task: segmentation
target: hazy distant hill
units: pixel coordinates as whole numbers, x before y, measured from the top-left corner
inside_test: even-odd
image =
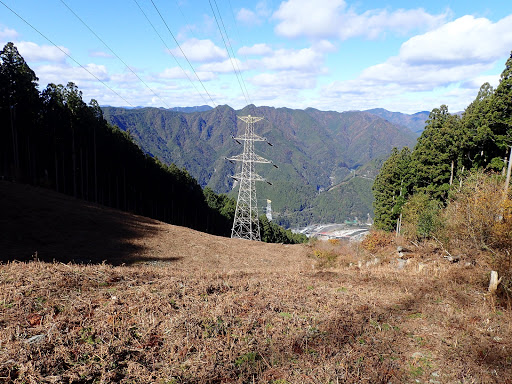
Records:
[[[419,137],[425,126],[425,122],[428,118],[430,113],[429,111],[423,111],[412,114],[406,114],[398,112],[391,112],[385,109],[381,108],[366,110],[366,112],[373,114],[391,122],[395,124],[403,126],[409,128],[415,135]]]
[[[203,106],[183,107],[176,107],[170,108],[171,111],[188,113],[197,112],[202,112],[207,111],[212,109],[213,108],[207,105],[201,105]]]
[[[271,199],[275,217],[279,223],[292,226],[309,222],[328,221],[340,221],[353,216],[363,217],[372,212],[371,177],[365,178],[356,171],[355,179],[351,170],[358,169],[370,161],[385,157],[393,147],[413,146],[416,138],[407,128],[399,126],[367,112],[325,112],[310,108],[303,110],[285,108],[257,107],[251,105],[237,112],[229,106],[219,106],[209,111],[186,113],[154,108],[129,109],[104,107],[105,118],[122,129],[128,130],[144,151],[156,156],[166,163],[172,163],[185,168],[204,186],[209,186],[217,192],[231,192],[233,187],[233,181],[229,176],[235,173],[235,166],[224,158],[239,153],[243,148],[230,138],[245,129],[245,124],[236,117],[245,115],[264,116],[264,120],[256,124],[256,132],[272,141],[272,147],[262,143],[256,143],[256,151],[263,156],[274,161],[280,168],[262,165],[256,171],[272,182],[272,186],[262,183],[258,184],[258,196],[262,207],[266,199]]]

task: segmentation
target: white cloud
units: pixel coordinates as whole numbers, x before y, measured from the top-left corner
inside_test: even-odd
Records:
[[[269,17],[271,13],[266,1],[264,0],[257,3],[255,7],[255,11],[246,8],[242,8],[237,12],[236,19],[243,24],[252,26],[254,25],[258,25],[262,24],[263,20]]]
[[[262,73],[255,76],[248,80],[253,84],[262,87],[277,88],[282,90],[285,89],[292,89],[296,90],[309,89],[313,89],[316,85],[316,77],[299,71],[284,71],[277,73]]]
[[[235,66],[236,70],[244,70],[245,68],[241,61],[235,58],[234,60],[228,59],[222,62],[209,63],[201,65],[198,69],[201,71],[206,71],[220,73],[229,73],[234,72],[233,66]]]
[[[192,81],[196,81],[198,76],[201,81],[209,81],[214,79],[217,77],[216,74],[211,71],[205,69],[201,69],[201,67],[196,71],[197,77],[190,71],[186,71],[184,72],[181,68],[177,67],[173,67],[171,68],[167,68],[162,72],[155,76],[155,80],[159,82],[159,79],[171,80],[176,79],[189,79]]]
[[[483,18],[477,19],[471,16],[465,16],[444,25],[435,30],[411,38],[402,45],[398,56],[392,57],[385,62],[368,68],[361,73],[359,80],[372,82],[397,83],[403,86],[419,89],[428,89],[464,81],[470,81],[493,67],[497,60],[507,56],[512,45],[512,15],[504,18],[495,23]]]
[[[271,47],[264,43],[259,43],[261,44],[256,44],[251,47],[244,46],[242,47],[238,50],[238,54],[243,55],[261,55],[263,56],[272,53],[272,51]]]
[[[28,62],[64,62],[67,57],[65,53],[69,54],[69,50],[67,48],[60,46],[58,48],[54,46],[44,45],[39,45],[35,43],[22,41],[23,42],[16,42],[15,44],[19,52],[24,58]]]
[[[222,49],[214,44],[210,39],[200,40],[195,38],[191,38],[180,45],[185,54],[190,61],[201,62],[209,62],[227,58],[228,56],[226,50]],[[171,50],[174,55],[180,57],[184,57],[181,51],[178,47]]]
[[[397,57],[389,58],[386,62],[368,68],[363,71],[359,77],[359,80],[374,84],[382,83],[383,84],[395,83],[413,90],[430,90],[437,87],[459,82],[475,76],[491,68],[488,64],[476,63],[478,64],[466,64],[450,66],[442,66],[433,64],[415,65],[411,65]]]
[[[245,8],[241,8],[238,12],[236,16],[237,21],[238,21],[245,24],[258,24],[261,22],[255,12]]]
[[[180,67],[173,67],[171,68],[167,68],[161,73],[157,75],[157,77],[165,79],[180,79],[187,78],[187,73],[190,77],[190,72],[185,73]]]
[[[450,11],[437,15],[428,14],[423,8],[409,10],[400,9],[393,12],[385,10],[377,10],[367,11],[359,15],[353,11],[349,11],[342,21],[346,24],[339,30],[339,37],[344,40],[358,36],[363,36],[370,39],[374,39],[387,31],[391,31],[397,34],[402,35],[412,30],[420,28],[430,29],[438,26],[444,22],[451,13]]]
[[[112,82],[127,87],[132,87],[134,83],[140,83],[140,80],[131,71],[127,70],[125,72],[121,73],[113,74],[111,77]]]
[[[81,67],[74,67],[66,65],[50,64],[45,65],[41,65],[35,68],[36,73],[40,79],[40,83],[41,85],[49,83],[66,84],[69,82],[80,83],[86,81],[90,81],[97,82],[97,79]],[[105,66],[91,63],[84,66],[87,70],[93,74],[99,79],[105,82],[111,79]]]
[[[318,0],[314,2],[307,0],[290,0],[282,3],[277,11],[273,14],[273,18],[280,20],[279,24],[276,27],[276,32],[280,35],[288,37],[309,36],[319,36],[324,37],[333,36],[338,27],[338,16],[345,9],[346,5],[344,0]]]
[[[112,58],[115,57],[111,54],[101,51],[91,51],[89,54],[90,57],[101,58]]]
[[[478,89],[485,83],[489,83],[492,87],[496,88],[499,84],[500,80],[500,75],[480,75],[482,76],[477,76],[470,80],[466,81],[461,84],[461,88],[465,88],[475,90],[473,89]]]
[[[278,34],[287,37],[298,37],[303,36],[317,38],[331,38],[335,37],[344,40],[355,37],[365,37],[373,40],[383,33],[390,31],[400,34],[419,28],[432,28],[443,22],[449,15],[450,11],[437,15],[432,15],[421,9],[406,10],[402,9],[391,12],[384,9],[371,10],[360,14],[349,8],[344,0],[317,0],[313,2],[309,0],[289,0],[282,3],[272,17],[280,21],[275,29]]]
[[[318,52],[313,48],[305,48],[298,50],[284,49],[276,50],[272,56],[265,57],[258,61],[266,68],[274,70],[291,70],[316,71],[323,64],[323,54]]]
[[[512,46],[512,14],[494,23],[485,18],[477,18],[468,15],[446,24],[437,29],[412,38],[405,42],[400,49],[400,58],[405,62],[412,64],[430,63],[449,66],[461,64],[484,63],[494,62],[508,52]]]
[[[367,68],[355,79],[346,81],[334,82],[324,88],[321,93],[325,100],[343,100],[352,105],[372,105],[385,107],[385,103],[393,102],[396,104],[403,103],[399,110],[424,108],[425,104],[436,106],[446,103],[455,111],[462,110],[473,100],[482,84],[486,82],[497,87],[499,76],[484,74],[495,67],[498,61],[508,57],[512,41],[512,16],[508,16],[494,23],[487,19],[464,16],[427,33],[413,37],[402,44],[398,55],[390,58],[384,62]]]
[[[14,30],[7,27],[0,27],[0,41],[16,39],[18,37],[18,33]]]
[[[198,78],[202,81],[209,81],[213,80],[217,78],[217,76],[215,73],[207,71],[196,71]]]
[[[336,51],[336,48],[334,44],[327,40],[320,40],[313,45],[313,49],[318,52],[323,53],[327,53]]]

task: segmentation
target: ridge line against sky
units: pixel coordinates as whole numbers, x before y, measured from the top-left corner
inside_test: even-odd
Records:
[[[244,107],[246,102],[233,68],[240,68],[252,102],[257,105],[342,111],[380,108],[408,113],[432,109],[446,103],[452,112],[463,110],[476,96],[479,88],[485,81],[496,87],[504,65],[512,50],[512,2],[489,0],[485,2],[433,0],[428,2],[392,0],[388,1],[302,0],[275,1],[269,0],[216,0],[238,63],[232,64],[211,10],[209,0],[153,0],[216,104],[227,104],[237,109]],[[65,0],[66,4],[98,35],[170,106],[191,106],[205,104],[203,99],[147,21],[134,1]],[[105,46],[58,0],[1,0],[133,105],[163,107],[163,103],[119,60],[105,50]],[[85,101],[95,98],[102,105],[123,106],[127,104],[0,4],[0,45],[12,40],[39,78],[40,89],[51,82],[65,84],[69,81],[76,83],[83,92]],[[195,78],[182,54],[156,13],[150,0],[137,0],[191,79]]]

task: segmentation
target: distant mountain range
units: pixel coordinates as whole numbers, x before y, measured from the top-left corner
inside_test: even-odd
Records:
[[[171,111],[188,113],[199,112],[209,111],[209,110],[213,109],[213,108],[207,105],[201,105],[203,106],[183,107],[176,107],[170,108]]]
[[[429,111],[423,111],[415,113],[411,115],[398,112],[391,112],[385,109],[381,108],[372,109],[366,110],[366,112],[373,114],[382,118],[394,124],[406,127],[410,129],[413,133],[419,137],[423,131],[425,126],[425,122],[428,118],[430,113]]]
[[[173,163],[184,168],[204,186],[209,186],[216,192],[236,194],[231,177],[235,172],[235,165],[224,159],[242,151],[242,147],[230,138],[243,132],[245,125],[237,116],[251,115],[265,117],[255,127],[257,133],[268,138],[273,146],[256,143],[256,151],[263,156],[274,161],[280,168],[262,165],[256,171],[273,183],[272,187],[262,183],[258,184],[258,196],[263,207],[265,199],[272,200],[275,220],[285,226],[295,226],[318,222],[339,222],[355,216],[362,218],[373,212],[371,186],[380,166],[393,147],[414,146],[419,125],[413,115],[398,114],[382,110],[339,112],[325,112],[310,108],[303,110],[285,108],[257,107],[251,105],[237,111],[228,106],[222,106],[199,112],[192,112],[193,107],[178,111],[155,108],[141,108],[133,109],[104,107],[104,117],[110,122],[129,132],[143,150],[169,164]],[[378,116],[385,111],[390,113],[389,119]],[[389,120],[401,118],[402,125]]]
[[[213,109],[213,108],[207,105],[201,105],[203,106],[183,107],[179,107],[165,108],[161,107],[157,109],[168,110],[178,112],[190,113],[195,112],[200,112],[207,111]],[[138,109],[147,108],[142,106],[141,106],[138,106],[134,107],[122,107],[120,108],[129,109]],[[112,107],[109,105],[103,105],[105,106],[101,106],[101,108],[107,108]]]

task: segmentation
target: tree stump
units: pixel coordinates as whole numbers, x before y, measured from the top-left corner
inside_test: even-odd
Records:
[[[491,271],[490,281],[489,285],[488,290],[491,295],[495,293],[497,289],[498,284],[501,282],[501,278],[498,279],[498,273],[495,271]]]

